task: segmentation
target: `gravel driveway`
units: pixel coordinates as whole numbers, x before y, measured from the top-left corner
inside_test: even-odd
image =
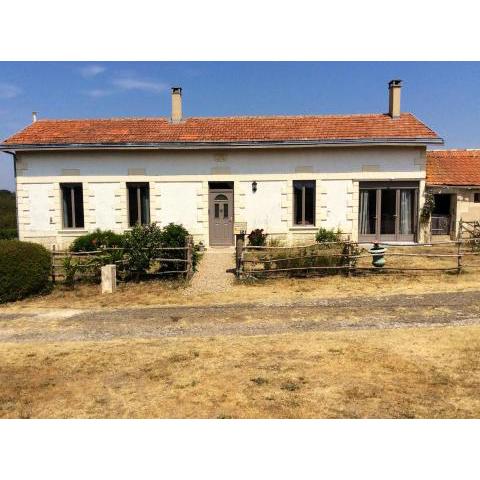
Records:
[[[109,310],[80,311],[76,310],[55,310],[24,314],[0,313],[0,342],[63,341],[102,341],[123,338],[151,338],[185,336],[212,337],[218,335],[268,335],[295,332],[449,326],[480,324],[480,291],[448,294],[402,295],[373,298],[364,297],[310,301],[297,300],[288,304],[273,301],[269,304],[241,304],[194,307],[155,307]]]

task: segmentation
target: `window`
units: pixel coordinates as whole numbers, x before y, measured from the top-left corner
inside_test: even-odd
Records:
[[[294,225],[315,225],[315,181],[293,181],[294,201]]]
[[[480,203],[480,193],[474,193],[474,203]]]
[[[84,218],[83,195],[83,191],[82,184],[61,184],[63,219],[63,228],[84,228]]]
[[[149,183],[127,183],[128,195],[129,226],[132,227],[136,225],[144,225],[150,223],[150,213],[149,190]]]

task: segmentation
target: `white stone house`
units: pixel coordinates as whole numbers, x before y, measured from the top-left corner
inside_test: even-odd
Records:
[[[203,241],[206,246],[231,245],[234,241],[234,229],[263,228],[268,234],[294,242],[311,240],[319,227],[338,228],[355,240],[415,241],[420,238],[418,222],[425,186],[426,145],[443,143],[441,138],[412,114],[400,112],[401,82],[396,80],[389,83],[389,113],[357,115],[183,118],[181,88],[172,88],[172,118],[128,118],[85,120],[38,120],[4,141],[0,148],[14,156],[20,239],[38,242],[50,247],[65,248],[75,237],[98,228],[124,232],[136,223],[156,222],[161,225],[173,222],[182,224],[193,234],[196,241]]]

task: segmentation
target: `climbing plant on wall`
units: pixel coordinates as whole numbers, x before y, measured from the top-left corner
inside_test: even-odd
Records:
[[[424,223],[428,223],[430,219],[435,206],[435,202],[434,195],[432,192],[426,191],[425,194],[425,201],[420,213],[421,222]]]

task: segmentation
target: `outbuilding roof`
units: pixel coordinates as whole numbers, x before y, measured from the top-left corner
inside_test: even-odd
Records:
[[[464,150],[435,150],[427,151],[427,156],[426,179],[427,185],[431,185],[472,186],[470,185],[480,186],[480,150],[462,149]]]
[[[321,116],[272,116],[250,117],[190,117],[178,123],[172,123],[168,118],[130,118],[63,120],[39,120],[5,140],[1,146],[2,149],[59,147],[132,146],[189,146],[283,144],[391,143],[442,143],[442,139],[432,130],[410,113],[404,113],[397,119],[384,114],[333,115]]]

